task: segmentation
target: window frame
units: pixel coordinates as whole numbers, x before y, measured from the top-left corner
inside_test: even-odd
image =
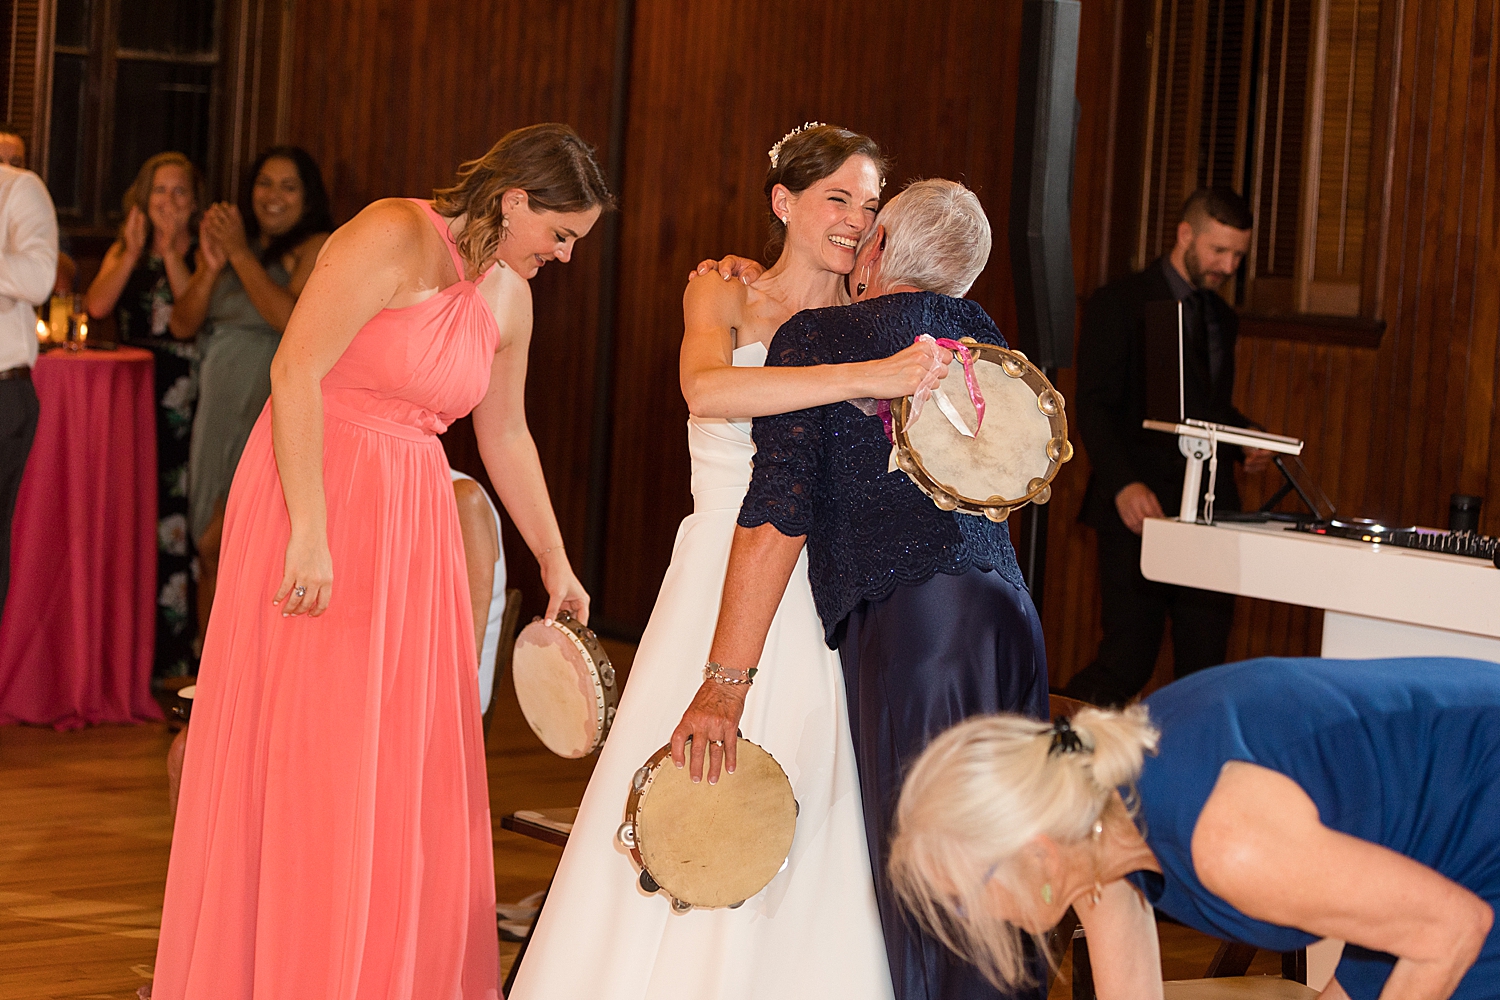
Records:
[[[294,42],[294,5],[284,0],[217,0],[212,60],[197,54],[172,57],[125,48],[126,61],[145,54],[145,61],[177,61],[184,64],[214,63],[208,120],[207,158],[200,164],[211,199],[234,198],[240,172],[261,148],[287,141]],[[114,137],[115,88],[121,47],[104,39],[118,39],[118,19],[125,0],[96,0],[90,24],[90,54],[87,72],[87,120],[80,160],[83,189],[81,211],[57,217],[66,235],[88,242],[113,239],[118,230],[118,206],[103,204]],[[32,6],[37,16],[36,52],[12,51],[11,79],[22,73],[35,73],[29,140],[31,167],[44,180],[51,178],[52,81],[54,72],[57,0],[15,0],[18,6]]]

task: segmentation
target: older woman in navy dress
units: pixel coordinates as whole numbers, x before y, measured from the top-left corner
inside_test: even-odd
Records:
[[[1034,984],[999,990],[916,928],[900,911],[881,860],[902,775],[929,739],[970,715],[1006,711],[1047,714],[1047,672],[1040,624],[1004,525],[939,509],[904,473],[888,470],[891,446],[879,417],[844,402],[754,420],[756,451],[751,483],[738,518],[706,678],[673,735],[674,760],[700,774],[707,758],[708,779],[734,764],[734,737],[772,616],[806,542],[810,582],[827,644],[840,652],[882,930],[897,1000],[1043,996]],[[779,329],[770,346],[767,366],[800,366],[862,361],[894,355],[921,335],[1004,344],[999,329],[980,306],[962,297],[988,260],[989,225],[974,193],[949,180],[916,181],[883,207],[855,262],[853,305],[798,312]]]
[[[1169,685],[1124,714],[1089,709],[1053,726],[1005,716],[969,721],[934,741],[906,782],[898,812],[892,876],[916,915],[1000,982],[1025,974],[1016,958],[1017,927],[1037,933],[1053,925],[1072,904],[1087,932],[1100,997],[1160,996],[1160,970],[1152,906],[1208,934],[1278,951],[1296,950],[1324,936],[1349,941],[1325,999],[1424,1000],[1500,998],[1500,934],[1494,930],[1494,908],[1500,901],[1500,665],[1471,660],[1413,659],[1362,661],[1264,659],[1217,667]],[[1124,803],[1135,783],[1135,817]]]

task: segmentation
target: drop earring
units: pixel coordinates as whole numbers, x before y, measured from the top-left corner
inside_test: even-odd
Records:
[[[1053,891],[1050,883],[1044,883],[1041,892],[1041,897],[1045,905],[1052,905],[1053,901]]]
[[[868,286],[868,280],[870,276],[870,265],[868,262],[863,269],[863,275],[864,279],[856,284],[856,295],[863,295]]]

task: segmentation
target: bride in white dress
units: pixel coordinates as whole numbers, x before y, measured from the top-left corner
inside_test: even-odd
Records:
[[[774,241],[785,240],[776,264],[750,286],[710,274],[688,284],[681,380],[691,413],[688,426],[694,512],[682,522],[653,614],[640,642],[610,735],[600,755],[551,889],[512,991],[511,1000],[643,1000],[647,998],[888,998],[892,990],[874,892],[839,659],[826,645],[807,579],[805,552],[779,606],[760,661],[763,666],[741,725],[745,736],[772,753],[791,781],[800,809],[788,864],[765,889],[738,908],[674,912],[668,898],[643,892],[630,857],[615,839],[634,772],[666,742],[703,680],[735,523],[752,471],[751,417],[862,397],[895,398],[931,386],[945,369],[931,345],[916,345],[885,361],[805,369],[762,367],[774,331],[797,310],[848,303],[843,280],[853,267],[855,247],[875,218],[884,164],[871,139],[821,124],[797,130],[773,147],[767,183]]]

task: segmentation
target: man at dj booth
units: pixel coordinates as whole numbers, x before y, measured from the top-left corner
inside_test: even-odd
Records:
[[[1140,272],[1117,278],[1094,293],[1085,306],[1079,343],[1074,410],[1092,469],[1079,519],[1097,531],[1103,635],[1095,660],[1067,684],[1067,695],[1100,704],[1119,705],[1139,693],[1153,673],[1166,618],[1172,618],[1175,675],[1180,677],[1224,661],[1234,605],[1234,596],[1147,581],[1140,572],[1142,521],[1180,508],[1185,461],[1175,436],[1141,428],[1147,413],[1148,385],[1178,387],[1176,365],[1147,350],[1146,316],[1176,314],[1148,303],[1182,303],[1181,394],[1186,415],[1230,426],[1249,427],[1255,424],[1232,403],[1238,316],[1217,292],[1238,269],[1250,245],[1253,220],[1247,201],[1231,190],[1205,187],[1192,193],[1183,206],[1173,249]],[[1224,512],[1241,509],[1231,463],[1242,460],[1247,472],[1259,472],[1269,464],[1270,452],[1220,444],[1215,508]]]

